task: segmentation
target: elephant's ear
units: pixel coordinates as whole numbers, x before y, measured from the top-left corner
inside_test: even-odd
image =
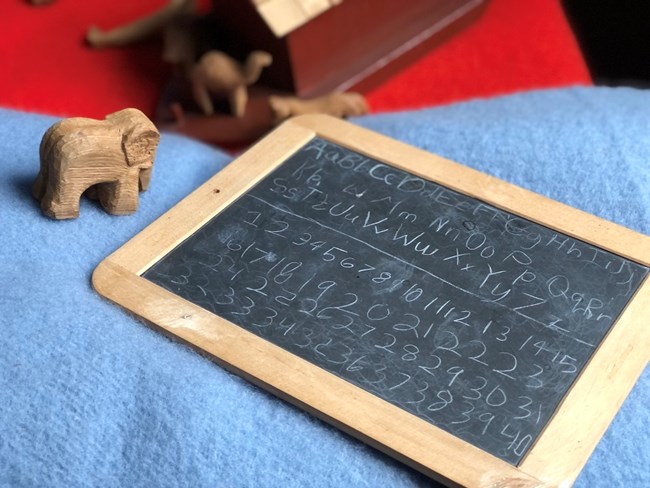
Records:
[[[127,165],[132,166],[147,164],[152,164],[160,137],[158,131],[154,129],[147,129],[135,128],[122,136],[122,146],[126,157]]]
[[[128,166],[147,165],[151,166],[160,137],[155,125],[140,110],[133,108],[127,108],[105,116],[106,121],[115,127],[122,135],[121,144]]]

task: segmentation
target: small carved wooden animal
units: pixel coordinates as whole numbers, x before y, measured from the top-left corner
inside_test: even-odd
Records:
[[[138,192],[148,189],[155,155],[160,136],[154,124],[138,109],[128,108],[109,115],[103,120],[84,118],[72,118],[61,121],[50,127],[43,136],[40,147],[40,170],[32,189],[33,196],[41,201],[41,209],[47,215],[56,219],[76,218],[79,214],[79,201],[82,194],[91,188],[105,210],[113,215],[124,215],[136,212],[138,205]]]
[[[301,99],[293,97],[269,96],[269,103],[273,113],[275,124],[279,123],[292,116],[315,113],[321,113],[331,115],[340,118],[363,115],[368,113],[368,106],[364,98],[361,94],[350,92],[334,92],[324,96],[311,99]]]
[[[167,5],[154,13],[108,31],[104,31],[95,26],[91,26],[86,35],[86,39],[90,45],[97,48],[123,46],[146,39],[160,32],[178,17],[195,11],[195,4],[194,0],[169,0]]]
[[[211,115],[215,112],[210,94],[225,94],[229,99],[231,111],[236,117],[241,117],[244,113],[248,98],[247,87],[257,81],[263,69],[272,63],[272,55],[263,51],[252,51],[243,65],[239,63],[223,52],[212,50],[203,55],[190,74],[194,99],[205,115]]]
[[[89,28],[86,35],[87,42],[94,48],[116,47],[129,45],[158,35],[162,35],[163,47],[162,59],[173,65],[185,75],[190,71],[196,61],[202,21],[207,17],[198,14],[195,0],[169,0],[167,5],[150,14],[110,30],[104,31],[95,26]]]

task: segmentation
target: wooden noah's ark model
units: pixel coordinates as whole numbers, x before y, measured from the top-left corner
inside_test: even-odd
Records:
[[[229,0],[213,0],[213,14],[232,56],[243,60],[250,51],[265,50],[273,56],[273,64],[264,71],[259,84],[303,97],[311,97],[334,91],[363,90],[378,83],[477,18],[489,0]]]
[[[223,104],[215,106],[214,114],[209,115],[196,104],[184,79],[173,78],[163,93],[156,118],[160,127],[219,145],[236,146],[252,142],[270,130],[279,120],[268,97],[293,97],[311,99],[309,103],[320,103],[334,92],[365,92],[395,73],[467,25],[481,14],[489,0],[212,0],[212,8],[191,33],[198,38],[196,53],[197,57],[209,50],[219,50],[243,64],[252,53],[266,52],[273,61],[265,65],[258,80],[247,86],[247,100],[235,116]],[[288,98],[293,104],[297,98]],[[335,111],[325,111],[336,116]]]

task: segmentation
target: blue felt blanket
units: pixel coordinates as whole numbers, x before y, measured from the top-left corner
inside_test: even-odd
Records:
[[[163,134],[150,191],[142,195],[137,215],[113,218],[86,201],[76,221],[52,221],[42,216],[29,190],[38,169],[38,147],[42,134],[55,119],[0,110],[0,486],[68,487],[95,486],[123,487],[180,486],[204,487],[287,486],[379,487],[429,486],[431,482],[412,470],[230,374],[190,350],[155,333],[94,293],[89,282],[93,269],[105,257],[226,164],[230,157],[199,143]],[[416,112],[361,118],[358,123],[642,232],[650,234],[650,92],[621,89],[568,89],[531,93]],[[650,374],[646,370],[577,481],[579,487],[650,486]]]

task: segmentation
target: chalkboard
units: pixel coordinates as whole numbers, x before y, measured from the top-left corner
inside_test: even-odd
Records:
[[[221,366],[437,480],[453,486],[570,486],[646,365],[650,307],[650,238],[472,169],[326,115],[308,115],[286,121],[102,262],[93,273],[93,286],[101,294],[173,338],[189,344]]]
[[[146,279],[511,464],[518,465],[537,440],[551,416],[648,273],[649,268],[316,136],[143,274]]]

